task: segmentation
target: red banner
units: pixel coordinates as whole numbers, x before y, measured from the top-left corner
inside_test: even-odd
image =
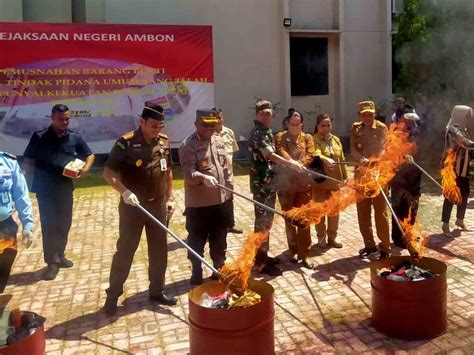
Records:
[[[33,131],[47,127],[52,104],[64,103],[74,112],[72,126],[83,135],[97,153],[107,152],[115,139],[126,131],[137,128],[137,117],[142,110],[144,101],[150,100],[160,103],[166,110],[167,132],[175,146],[191,132],[196,108],[213,106],[212,26],[126,25],[116,25],[9,23],[0,23],[0,108],[1,130],[3,134],[2,149],[21,154]]]

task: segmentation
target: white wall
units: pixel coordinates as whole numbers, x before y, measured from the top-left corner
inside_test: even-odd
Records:
[[[28,22],[38,22],[61,23],[67,23],[72,21],[72,17],[71,0],[23,0],[23,21]]]
[[[22,2],[18,0],[0,0],[0,22],[20,22],[23,20],[22,9]]]
[[[292,18],[292,27],[299,29],[337,29],[338,25],[338,0],[289,0],[289,17]]]

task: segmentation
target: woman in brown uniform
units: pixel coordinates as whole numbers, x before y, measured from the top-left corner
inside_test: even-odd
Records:
[[[314,136],[315,151],[313,155],[320,158],[323,164],[325,174],[336,179],[343,181],[347,180],[347,173],[345,164],[335,164],[345,160],[343,148],[339,138],[331,133],[332,129],[332,120],[328,114],[319,114],[316,119],[316,126],[317,132]],[[335,216],[324,216],[321,221],[316,227],[319,246],[324,247],[329,246],[337,248],[342,248],[342,244],[336,241],[339,219],[339,215]],[[322,202],[331,196],[331,192],[338,190],[338,183],[330,180],[326,180],[320,183],[313,183],[313,200],[316,202]]]
[[[314,150],[314,143],[311,135],[303,132],[303,116],[299,113],[294,111],[288,120],[288,130],[278,133],[276,137],[276,146],[277,154],[288,160],[292,159],[297,161],[306,167],[312,162]],[[281,169],[277,171],[277,183],[278,197],[283,211],[287,211],[295,207],[299,207],[307,203],[311,200],[311,179],[304,174],[296,173],[287,169]],[[288,244],[292,257],[290,260],[295,263],[302,261],[302,266],[308,268],[314,267],[306,260],[310,256],[311,242],[311,235],[310,228],[295,227],[288,220],[286,223],[286,232]]]

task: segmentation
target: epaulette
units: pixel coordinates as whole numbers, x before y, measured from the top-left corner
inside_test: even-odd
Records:
[[[163,133],[159,133],[159,137],[165,139],[169,139],[167,135]]]
[[[120,137],[126,140],[130,139],[134,137],[135,131],[131,131],[127,133],[126,133]]]
[[[16,160],[18,158],[14,155],[6,152],[2,152],[2,154],[6,157]]]
[[[361,121],[356,121],[358,122],[354,122],[353,125],[354,126],[358,126],[363,125],[363,122]]]

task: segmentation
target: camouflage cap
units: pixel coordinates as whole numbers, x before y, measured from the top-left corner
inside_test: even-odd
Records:
[[[267,100],[261,100],[256,103],[256,111],[259,112],[261,111],[266,112],[273,114],[273,105],[271,101]]]

